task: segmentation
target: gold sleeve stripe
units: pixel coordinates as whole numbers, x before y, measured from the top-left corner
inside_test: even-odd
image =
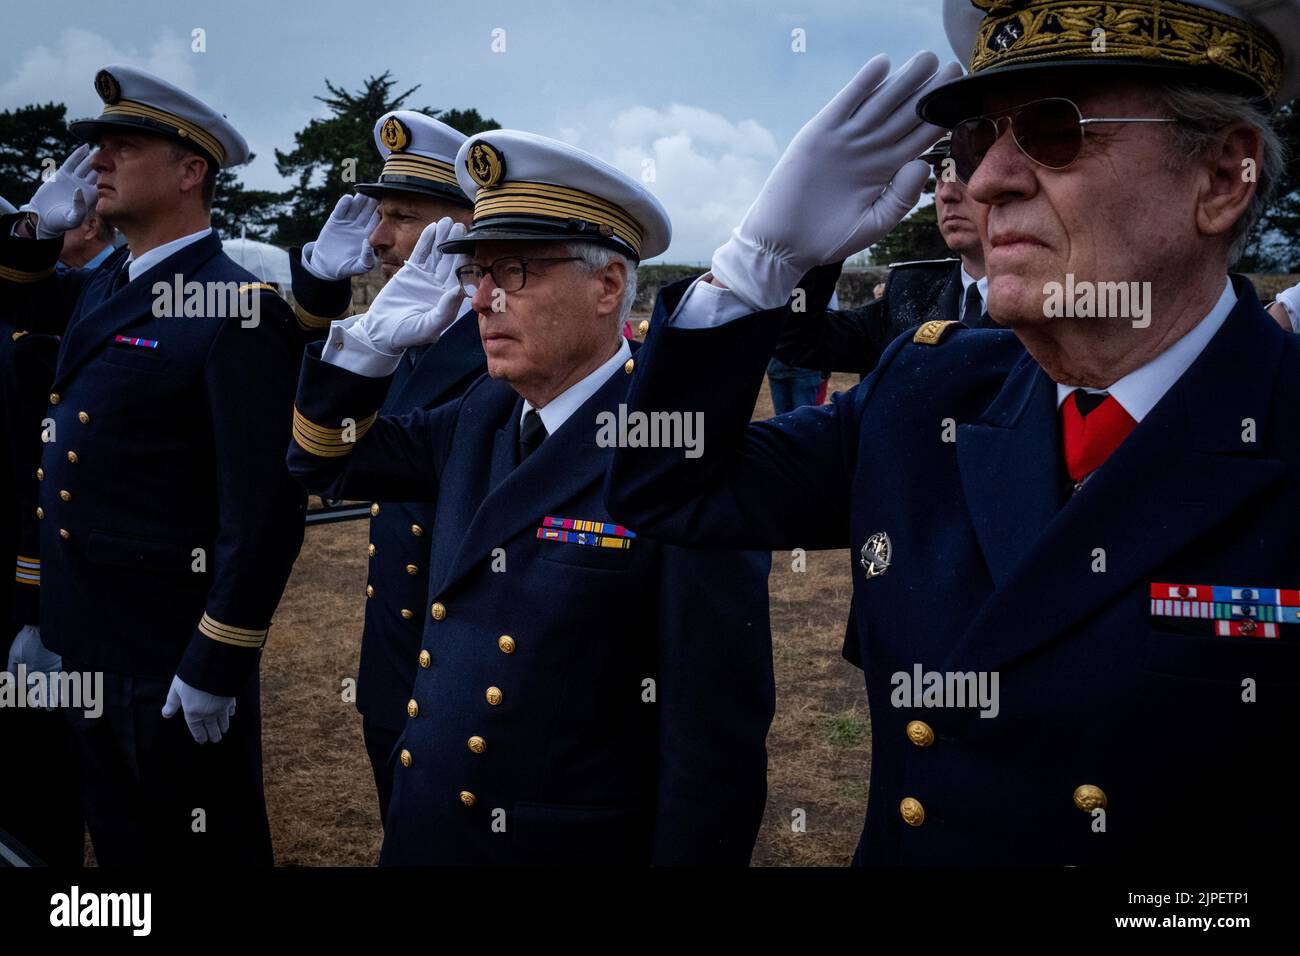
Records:
[[[202,128],[179,116],[136,101],[122,100],[114,104],[106,105],[103,110],[104,115],[124,115],[148,119],[161,124],[174,127],[181,136],[192,139],[223,166],[225,162],[225,151],[218,140]]]
[[[16,583],[39,586],[40,582],[40,559],[18,555],[16,565],[15,579]]]
[[[256,649],[262,647],[265,643],[269,628],[255,629],[240,628],[223,624],[213,619],[205,612],[198,626],[198,630],[206,636],[219,642],[240,647]]]
[[[329,327],[334,319],[316,315],[306,310],[295,301],[293,308],[298,320],[299,325],[306,330],[317,330]],[[335,318],[341,318],[346,316],[351,309],[347,308]]]
[[[278,291],[272,285],[262,282],[257,282],[253,283],[247,283],[240,286],[237,291],[241,295],[247,292],[255,290],[265,290],[278,295]]]
[[[28,272],[8,267],[0,266],[0,280],[18,283],[33,283],[38,282],[52,275],[55,271],[53,267],[36,272]]]
[[[381,177],[387,175],[404,175],[427,179],[458,188],[459,184],[452,165],[432,158],[406,153],[395,153],[390,155],[382,170]]]
[[[353,440],[344,440],[345,428],[330,428],[316,424],[303,416],[295,405],[292,432],[295,442],[305,451],[318,457],[341,457],[351,453],[356,443],[369,431],[377,417],[377,412],[356,422]]]

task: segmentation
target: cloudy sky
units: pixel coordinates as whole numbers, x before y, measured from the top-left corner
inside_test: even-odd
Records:
[[[646,160],[654,160],[654,191],[673,217],[674,240],[663,261],[704,262],[741,216],[790,137],[875,53],[886,52],[898,65],[918,48],[948,54],[938,0],[750,0],[656,0],[647,3],[531,2],[468,3],[320,0],[305,5],[264,0],[90,2],[61,0],[56,4],[8,4],[0,37],[0,110],[48,100],[67,103],[72,118],[99,113],[92,80],[99,67],[115,62],[140,65],[194,92],[230,117],[259,156],[241,175],[253,187],[284,188],[274,166],[273,148],[291,148],[293,132],[326,110],[314,97],[325,92],[323,79],[354,90],[367,76],[391,70],[401,88],[422,84],[408,105],[474,108],[506,125],[569,141],[640,177]],[[205,31],[206,53],[191,50],[194,30]],[[804,30],[806,52],[793,52],[792,30]]]

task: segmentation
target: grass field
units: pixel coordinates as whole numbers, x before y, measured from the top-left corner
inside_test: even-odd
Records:
[[[262,668],[263,684],[265,780],[277,861],[282,865],[368,865],[377,860],[381,831],[370,769],[361,740],[360,719],[352,703],[344,700],[344,681],[356,675],[366,579],[366,520],[311,527],[274,621]],[[847,552],[809,553],[805,571],[794,571],[790,554],[774,554],[770,584],[777,709],[769,737],[768,808],[753,857],[755,865],[846,865],[852,854],[865,810],[871,733],[860,673],[840,657],[851,586]],[[764,386],[755,417],[771,416],[770,399]],[[855,377],[835,376],[831,390],[851,388]],[[796,810],[803,810],[804,831],[792,828]]]

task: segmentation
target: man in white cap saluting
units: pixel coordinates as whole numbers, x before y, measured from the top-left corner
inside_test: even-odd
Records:
[[[406,262],[425,227],[446,217],[469,226],[473,205],[457,181],[453,161],[467,136],[440,121],[416,111],[400,110],[383,114],[375,124],[374,139],[384,164],[377,182],[357,185],[358,195],[343,195],[318,238],[300,250],[291,250],[292,286],[300,325],[324,337],[331,320],[344,315],[352,305],[351,277],[369,271],[378,259],[387,280]],[[396,760],[395,745],[405,723],[422,630],[421,609],[429,586],[430,536],[434,512],[430,502],[373,502],[368,549],[370,555],[356,704],[362,715],[363,736],[376,784],[381,820],[386,818]],[[407,349],[394,374],[379,413],[390,416],[433,407],[458,397],[487,368],[477,326],[467,301],[458,317],[436,343]]]
[[[738,547],[852,547],[858,648],[874,724],[869,807],[856,861],[869,864],[1050,863],[1288,859],[1300,833],[1285,754],[1295,736],[1300,672],[1300,513],[1294,498],[1300,467],[1293,412],[1300,395],[1300,342],[1266,315],[1248,281],[1228,273],[1282,167],[1268,111],[1296,94],[1300,77],[1300,3],[1247,0],[1236,5],[1134,0],[1092,5],[1046,0],[946,0],[954,47],[972,69],[965,79],[934,72],[938,60],[926,54],[889,79],[878,58],[797,135],[732,240],[714,255],[712,279],[694,286],[669,320],[652,328],[631,393],[636,411],[688,411],[708,393],[707,456],[690,460],[669,449],[619,449],[607,498],[614,517],[673,543]],[[792,285],[805,268],[865,247],[915,200],[923,171],[909,162],[940,127],[951,127],[954,168],[985,213],[989,313],[1005,330],[934,321],[895,341],[866,382],[825,407],[749,425],[756,389]]]
[[[323,346],[309,346],[299,387],[289,466],[313,490],[333,496],[432,501],[430,585],[420,613],[423,622],[381,857],[383,864],[747,863],[765,801],[765,738],[774,705],[766,595],[767,554],[664,548],[611,520],[601,501],[606,466],[627,422],[618,423],[635,359],[620,330],[634,298],[636,263],[667,248],[671,226],[661,205],[637,181],[578,149],[529,133],[496,130],[469,138],[455,159],[458,182],[475,203],[471,230],[445,219],[426,229],[410,258],[363,315],[334,324]],[[436,341],[454,320],[470,296],[489,369],[457,402],[395,418],[377,412],[405,349]]]
[[[46,416],[49,421],[39,468],[40,628],[19,636],[25,654],[55,653],[66,671],[104,673],[102,717],[68,710],[81,759],[83,804],[99,863],[268,864],[271,851],[262,787],[257,665],[267,629],[301,542],[304,496],[283,466],[292,400],[291,313],[283,300],[224,255],[209,220],[217,171],[247,161],[246,141],[223,116],[185,91],[133,66],[108,66],[97,74],[94,85],[104,104],[102,115],[70,124],[73,132],[98,148],[87,157],[80,149],[19,215],[0,219],[0,310],[20,315],[42,313],[63,332]],[[98,214],[124,234],[128,244],[93,271],[52,272],[64,231],[77,226],[95,190]]]

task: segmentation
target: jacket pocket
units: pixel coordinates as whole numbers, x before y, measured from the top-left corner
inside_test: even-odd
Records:
[[[635,806],[595,807],[518,802],[514,806],[512,825],[513,839],[517,863],[536,866],[600,865],[644,866],[649,864],[651,848],[651,819],[648,811]]]
[[[192,572],[193,548],[181,542],[165,539],[125,535],[102,530],[91,530],[88,536],[85,553],[88,560],[98,564],[135,570],[146,570],[165,573],[189,574],[198,585],[207,575]]]
[[[110,345],[101,355],[102,360],[110,364],[145,372],[158,373],[162,372],[168,364],[167,356],[159,355],[157,351],[138,347]]]
[[[1176,676],[1236,682],[1248,677],[1262,683],[1300,683],[1300,641],[1283,639],[1236,636],[1206,636],[1152,629],[1148,632],[1143,658],[1143,666],[1149,671]]]

